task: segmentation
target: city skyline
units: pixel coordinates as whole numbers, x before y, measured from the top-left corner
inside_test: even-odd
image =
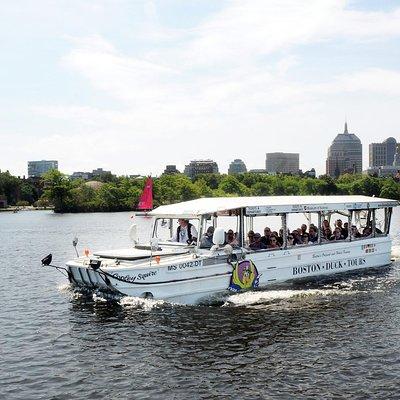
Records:
[[[382,141],[389,137],[400,138],[397,111],[400,92],[399,44],[400,30],[400,6],[396,1],[308,1],[301,4],[296,0],[244,1],[122,1],[117,5],[101,0],[91,4],[74,1],[58,4],[45,0],[21,6],[10,1],[3,4],[0,19],[2,66],[0,77],[2,96],[0,111],[0,169],[22,176],[26,173],[26,160],[57,159],[63,172],[88,171],[97,165],[120,174],[160,175],[166,164],[174,164],[182,171],[188,160],[199,158],[216,160],[221,171],[227,171],[230,161],[241,157],[249,170],[264,167],[264,154],[273,152],[300,153],[300,169],[307,170],[314,167],[319,175],[325,172],[326,150],[342,128],[346,115],[350,131],[359,137],[363,145],[363,166],[368,166],[368,144]],[[226,159],[227,147],[233,159]]]
[[[391,137],[380,143],[369,143],[368,150],[369,165],[362,168],[360,154],[362,150],[359,138],[348,130],[347,122],[345,122],[343,133],[339,133],[328,147],[325,172],[319,175],[328,175],[336,178],[344,173],[375,173],[383,167],[392,167],[393,171],[385,170],[389,175],[393,172],[397,172],[400,164],[400,143]],[[275,153],[266,153],[265,168],[251,169],[248,172],[266,173],[271,174],[277,173],[292,174],[302,173],[311,176],[318,176],[314,167],[305,171],[299,168],[300,153],[289,153],[277,152]],[[228,171],[220,171],[217,161],[210,159],[195,159],[186,164],[182,173],[192,178],[199,173],[210,173],[231,174],[247,172],[247,167],[242,159],[233,159],[229,164]],[[91,172],[76,171],[67,174],[72,178],[78,178],[89,179],[93,176],[107,174],[118,175],[98,167]],[[42,161],[28,161],[28,177],[30,177],[29,170],[33,164],[46,164],[46,170],[50,169],[47,164],[56,163],[58,168],[58,161],[40,160]],[[162,174],[180,173],[175,164],[167,164]],[[118,176],[140,176],[140,174],[131,175],[123,173]],[[374,160],[373,167],[378,169],[376,171],[371,169],[371,160]],[[161,174],[154,174],[151,176],[160,176]],[[35,168],[43,168],[41,165]]]

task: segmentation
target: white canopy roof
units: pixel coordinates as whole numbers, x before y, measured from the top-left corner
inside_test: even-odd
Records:
[[[300,212],[308,212],[319,211],[361,209],[389,207],[395,207],[400,203],[394,200],[363,196],[269,196],[267,197],[231,197],[203,198],[169,205],[161,206],[148,213],[148,215],[169,218],[195,218],[205,214],[209,214],[243,208],[245,208],[247,215],[252,215],[273,214],[287,212],[291,213]]]

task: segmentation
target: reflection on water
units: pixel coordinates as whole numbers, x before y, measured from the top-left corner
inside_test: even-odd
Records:
[[[22,213],[0,216],[0,253],[3,289],[0,295],[3,306],[0,310],[0,398],[8,399],[137,398],[141,399],[168,398],[232,398],[243,399],[276,398],[316,399],[325,398],[396,398],[398,390],[400,351],[400,263],[396,260],[390,267],[357,275],[345,275],[288,286],[281,285],[269,291],[258,291],[232,295],[216,304],[201,306],[180,306],[149,299],[124,298],[119,301],[107,301],[91,294],[73,292],[61,275],[38,266],[42,256],[52,251],[56,264],[73,257],[71,238],[77,233],[80,238],[80,245],[91,249],[124,247],[129,244],[126,233],[131,222],[129,213],[55,216],[49,213]],[[400,214],[396,210],[392,233],[399,246]]]

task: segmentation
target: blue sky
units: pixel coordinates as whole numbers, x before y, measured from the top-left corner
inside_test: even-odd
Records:
[[[224,173],[233,158],[242,158],[250,168],[263,168],[266,151],[300,152],[301,169],[315,167],[318,173],[324,173],[327,148],[337,133],[341,133],[346,115],[350,131],[357,134],[363,142],[364,167],[367,166],[368,144],[392,136],[400,140],[398,114],[400,95],[400,1],[290,0],[208,1],[203,0],[117,1],[67,1],[3,1],[0,16],[0,168],[18,175],[26,174],[28,160],[57,159],[62,172],[84,171],[102,167],[118,174],[160,174],[167,164],[177,164],[180,169],[193,158],[211,158],[216,160]]]

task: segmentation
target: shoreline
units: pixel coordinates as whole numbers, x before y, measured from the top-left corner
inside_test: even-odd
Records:
[[[0,208],[0,212],[12,212],[16,213],[22,211],[37,211],[50,210],[54,210],[54,207],[48,206],[50,207],[40,207],[26,206],[20,207],[22,206],[10,206],[6,208]]]

